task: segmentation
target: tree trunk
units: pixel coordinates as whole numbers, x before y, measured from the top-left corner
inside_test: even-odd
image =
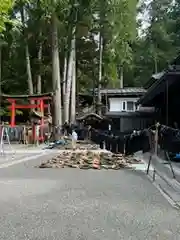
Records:
[[[65,54],[64,58],[64,62],[63,77],[63,85],[62,86],[63,90],[62,88],[63,99],[62,97],[63,101],[63,107],[62,112],[63,118],[62,120],[64,123],[65,119],[64,120],[65,116],[64,111],[65,107],[65,103],[64,105],[65,101],[66,88],[67,80],[67,57]]]
[[[120,88],[123,88],[124,82],[123,84],[124,80],[124,75],[123,70],[123,66],[121,66],[120,69]]]
[[[64,64],[63,79],[63,102],[65,98],[66,88],[67,73],[67,58],[65,55],[64,60]]]
[[[157,55],[155,53],[154,60],[154,66],[155,72],[157,75],[158,71],[158,67],[157,60]]]
[[[37,78],[37,93],[39,93],[39,95],[42,91],[42,86],[41,71],[42,57],[42,41],[40,40],[39,44],[38,55],[38,64],[39,66]],[[40,32],[40,38],[41,38],[42,32]]]
[[[29,49],[28,45],[27,38],[24,33],[25,25],[25,18],[24,9],[23,6],[20,12],[21,14],[21,19],[23,27],[23,32],[25,45],[25,49],[26,63],[26,68],[28,79],[27,78],[28,83],[29,93],[30,95],[33,94],[34,90],[33,92],[33,85],[32,76],[31,67],[30,58]]]
[[[158,73],[158,61],[157,50],[157,46],[155,42],[152,46],[154,54],[154,59],[153,57],[154,63],[154,69],[155,73]]]
[[[33,84],[32,77],[31,66],[30,61],[29,48],[27,42],[24,44],[26,44],[25,46],[26,62],[26,67],[28,79],[28,82],[29,94],[33,94],[34,90],[33,92]]]
[[[74,43],[75,39],[73,39],[71,40],[70,53],[68,65],[67,82],[65,95],[64,104],[64,118],[65,122],[69,122],[69,113],[70,99],[71,85],[72,77],[73,61],[73,46],[75,45]]]
[[[96,91],[95,77],[93,72],[93,104],[92,102],[93,106],[93,112],[96,112],[96,92],[95,89]]]
[[[76,117],[78,113],[79,115],[81,108],[80,95],[78,94],[76,94]],[[78,75],[77,74],[77,70],[75,74],[76,74],[76,93],[80,93],[80,83],[81,82],[77,81]],[[76,71],[78,68],[78,62],[76,58]]]
[[[103,41],[101,33],[99,33],[99,72],[98,87],[98,114],[101,115],[101,104],[102,98],[101,94],[100,90],[101,92],[102,76],[102,62],[103,46]]]
[[[1,89],[2,77],[2,45],[0,45],[0,87]]]
[[[62,125],[62,112],[61,97],[61,93],[60,74],[60,69],[59,56],[58,39],[57,20],[55,13],[53,13],[52,16],[52,39],[52,79],[54,95],[54,101],[53,106],[54,104],[54,110],[53,123],[54,127],[58,127],[57,126],[61,127]],[[54,136],[57,140],[58,136],[59,135],[55,134],[55,129],[54,131]]]
[[[75,36],[73,36],[74,40],[73,38],[73,44],[72,48],[73,56],[72,73],[71,90],[71,123],[73,124],[75,123],[76,115],[76,41]]]

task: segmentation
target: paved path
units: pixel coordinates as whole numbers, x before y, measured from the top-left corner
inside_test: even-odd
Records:
[[[100,171],[69,169],[43,169],[33,168],[41,161],[48,157],[44,156],[39,159],[28,161],[5,168],[0,168],[0,207],[1,211],[0,218],[0,239],[5,240],[113,240],[153,240],[171,240],[180,240],[180,212],[172,208],[168,202],[163,198],[155,187],[151,184],[142,171],[121,170],[119,171],[109,171],[104,170]]]
[[[18,163],[29,161],[40,156],[41,156],[43,160],[43,156],[48,155],[48,156],[51,155],[53,156],[57,154],[59,150],[58,149],[48,150],[44,150],[42,145],[36,146],[30,146],[19,144],[13,144],[10,146],[7,144],[5,144],[3,149],[5,150],[0,149],[0,168],[8,167],[14,165]]]

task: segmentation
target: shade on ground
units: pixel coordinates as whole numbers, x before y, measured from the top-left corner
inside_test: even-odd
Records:
[[[0,218],[0,239],[7,240],[77,240],[117,240],[121,239],[125,240],[166,239],[180,239],[180,212],[172,208],[169,204],[158,191],[148,180],[142,172],[137,172],[129,170],[111,171],[101,170],[103,171],[68,169],[40,169],[34,168],[34,162],[29,162],[26,164],[20,164],[4,169],[0,169],[0,186],[1,190],[0,201],[0,207],[1,211]]]

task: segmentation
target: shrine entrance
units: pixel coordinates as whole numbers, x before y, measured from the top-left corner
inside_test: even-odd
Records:
[[[16,110],[19,109],[27,109],[38,110],[41,114],[39,128],[41,129],[40,132],[39,140],[43,141],[44,138],[43,135],[44,117],[45,109],[48,109],[48,113],[50,113],[50,105],[49,101],[53,100],[52,99],[52,93],[46,93],[48,94],[44,94],[36,95],[38,94],[32,95],[7,95],[3,94],[3,96],[10,104],[8,107],[9,111],[10,109],[11,115],[10,125],[13,129],[16,125],[16,119],[15,121],[16,114]],[[24,100],[22,99],[27,99],[29,102],[29,104],[18,104],[17,101],[20,100]],[[33,132],[33,137],[35,140],[36,136],[36,130],[34,124],[32,124]]]

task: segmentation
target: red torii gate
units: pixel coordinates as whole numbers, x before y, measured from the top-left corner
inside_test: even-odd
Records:
[[[11,105],[7,108],[11,110],[11,124],[10,122],[11,127],[15,127],[16,123],[15,122],[16,109],[36,109],[36,108],[40,109],[40,112],[43,113],[44,113],[44,109],[49,107],[49,104],[45,104],[44,100],[51,100],[52,98],[52,93],[47,93],[45,94],[24,95],[9,95],[3,94],[2,96],[6,98],[7,100]],[[32,103],[26,104],[16,104],[16,101],[20,99],[27,99],[34,102],[32,105]],[[43,117],[41,120],[41,125],[43,125]]]
[[[40,109],[40,113],[41,111],[43,117],[44,113],[44,109],[48,108],[49,106],[49,104],[45,104],[45,100],[51,100],[52,98],[52,93],[46,93],[44,94],[23,95],[10,95],[2,94],[1,96],[4,98],[11,104],[8,108],[11,112],[11,121],[10,123],[11,127],[15,127],[16,125],[15,119],[16,113],[16,109]],[[25,104],[16,104],[16,101],[20,99],[27,99],[31,102],[35,102],[32,104],[33,103]],[[41,126],[44,125],[44,119],[42,116],[41,121]],[[41,137],[42,139],[42,136]]]

